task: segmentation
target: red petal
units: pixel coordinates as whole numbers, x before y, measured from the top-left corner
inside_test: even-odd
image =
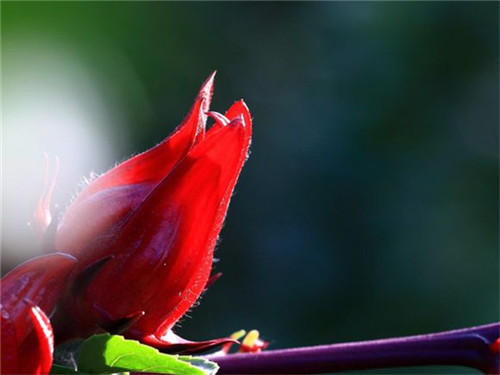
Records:
[[[193,107],[182,123],[171,136],[158,145],[147,151],[131,158],[115,167],[98,178],[84,189],[64,214],[58,229],[56,246],[58,250],[76,255],[92,240],[102,234],[113,236],[119,229],[128,216],[147,196],[164,177],[184,158],[195,143],[202,140],[205,132],[206,116],[210,103],[213,89],[214,72],[202,86]]]
[[[112,250],[115,257],[106,264],[89,287],[85,296],[87,311],[79,311],[79,316],[82,321],[95,314],[95,308],[108,312],[114,321],[138,310],[143,310],[147,313],[129,331],[129,336],[139,338],[154,332],[160,337],[191,307],[205,287],[211,269],[213,249],[223,221],[235,183],[247,154],[250,138],[250,127],[245,127],[241,119],[235,119],[232,123],[206,138],[194,148],[178,166],[167,176],[139,207],[123,229]],[[100,252],[97,248],[91,251]]]
[[[22,343],[30,333],[32,326],[28,311],[29,307],[21,301],[28,300],[49,313],[53,310],[65,286],[65,282],[72,269],[75,264],[75,259],[67,254],[56,253],[32,259],[20,265],[6,275],[1,281],[1,296],[2,308],[8,312],[11,321],[15,328],[18,343]]]
[[[252,125],[252,120],[251,115],[248,108],[246,104],[243,100],[238,100],[240,101],[235,102],[228,110],[225,115],[228,119],[233,120],[239,116],[241,115],[243,117],[245,124],[245,126],[250,128]]]
[[[52,328],[49,320],[45,313],[39,307],[34,305],[33,302],[26,299],[22,299],[17,301],[16,307],[13,311],[18,313],[13,314],[12,309],[8,309],[2,306],[1,317],[1,374],[48,374],[51,368],[54,345],[54,338]],[[11,306],[13,305],[8,301]]]
[[[38,306],[32,306],[30,310],[30,316],[34,325],[34,330],[38,341],[38,345],[36,348],[37,353],[35,355],[38,359],[38,368],[35,374],[48,374],[51,368],[53,359],[54,341],[54,337],[50,321],[43,311]]]

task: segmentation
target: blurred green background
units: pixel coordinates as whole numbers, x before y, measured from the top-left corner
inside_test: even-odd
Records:
[[[241,328],[256,328],[275,348],[416,334],[494,322],[499,319],[498,187],[499,53],[498,2],[289,2],[1,2],[3,126],[3,200],[2,272],[40,252],[26,225],[41,188],[43,152],[61,157],[61,171],[55,199],[62,208],[77,190],[77,183],[90,171],[103,172],[113,164],[160,141],[184,118],[201,83],[215,68],[218,72],[212,109],[223,112],[236,100],[244,97],[254,117],[253,149],[236,189],[216,253],[216,270],[225,274],[182,323],[178,332],[191,340],[222,336]],[[397,370],[401,372],[473,372],[454,368]]]

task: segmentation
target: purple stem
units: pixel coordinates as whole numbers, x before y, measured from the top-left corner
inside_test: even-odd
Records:
[[[271,350],[253,354],[231,354],[223,356],[212,355],[206,358],[218,363],[220,367],[219,374],[304,374],[389,367],[409,366],[442,365],[466,366],[474,368],[488,374],[500,374],[499,364],[500,360],[499,353],[492,350],[492,343],[500,337],[500,322],[486,325],[463,329],[431,334],[397,338],[287,349]]]

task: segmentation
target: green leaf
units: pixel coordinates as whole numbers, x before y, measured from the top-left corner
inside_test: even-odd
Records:
[[[78,372],[82,372],[90,374],[116,373],[123,372],[139,372],[162,373],[181,375],[215,375],[219,368],[217,364],[200,357],[169,355],[161,353],[155,348],[142,344],[134,340],[128,340],[119,335],[101,334],[92,336],[83,343],[79,351],[78,358]]]

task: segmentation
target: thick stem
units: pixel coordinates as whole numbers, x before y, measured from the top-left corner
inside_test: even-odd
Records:
[[[500,362],[499,353],[492,348],[492,344],[500,337],[500,322],[487,325],[438,333],[398,338],[297,348],[266,351],[254,354],[233,354],[222,356],[208,356],[209,359],[218,363],[220,367],[219,374],[304,374],[390,367],[436,365],[468,366],[489,374],[500,374],[499,364]]]

